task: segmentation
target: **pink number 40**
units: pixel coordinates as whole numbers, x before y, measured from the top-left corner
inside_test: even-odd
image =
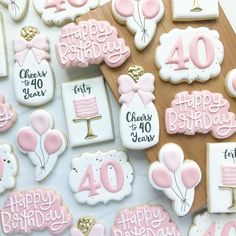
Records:
[[[233,229],[236,234],[236,221],[232,221],[224,225],[223,230],[222,228],[221,236],[228,236],[232,235],[230,233]],[[207,230],[204,234],[203,236],[219,236],[218,234],[216,235],[216,223],[213,223]]]
[[[114,193],[118,192],[123,188],[124,184],[124,174],[121,166],[119,162],[115,160],[110,160],[103,163],[100,169],[100,179],[98,182],[95,178],[93,172],[93,166],[89,165],[82,179],[79,187],[78,192],[87,191],[89,191],[89,197],[95,196],[99,194],[97,190],[103,187],[109,192]],[[110,169],[111,167],[114,171],[116,176],[116,186],[111,185],[108,169]]]
[[[46,0],[45,3],[44,8],[47,9],[52,8],[56,8],[55,12],[60,12],[66,10],[63,5],[66,3],[66,0]],[[74,7],[81,7],[87,3],[89,1],[87,0],[67,0],[69,4],[73,6]]]
[[[215,53],[213,45],[210,39],[205,35],[201,34],[197,34],[192,40],[190,43],[189,49],[189,56],[186,56],[184,50],[183,39],[182,37],[178,38],[174,45],[167,59],[166,64],[175,64],[178,66],[174,69],[177,70],[184,70],[189,69],[186,64],[188,62],[191,60],[194,65],[199,68],[202,69],[208,68],[213,62],[215,57]],[[205,60],[203,63],[200,59],[199,52],[199,42],[203,41],[201,42],[203,42],[205,49]]]

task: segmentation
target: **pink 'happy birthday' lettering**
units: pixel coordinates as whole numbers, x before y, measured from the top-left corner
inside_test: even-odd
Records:
[[[205,134],[209,132],[216,138],[220,139],[224,139],[229,137],[233,135],[236,131],[236,125],[235,114],[229,111],[230,106],[228,101],[224,99],[222,95],[218,93],[212,93],[208,91],[193,91],[191,95],[186,91],[177,94],[171,104],[171,108],[166,109],[165,116],[165,121],[166,129],[169,134],[182,133],[186,135],[193,135],[196,133],[200,133]]]
[[[114,68],[119,66],[123,64],[127,59],[130,55],[130,49],[125,44],[124,39],[118,37],[116,28],[110,25],[110,22],[104,21],[88,20],[90,21],[82,21],[77,25],[73,23],[66,25],[62,30],[59,40],[59,42],[56,46],[56,50],[58,61],[63,68],[78,67],[86,67],[90,64],[99,64],[103,61],[110,67]]]

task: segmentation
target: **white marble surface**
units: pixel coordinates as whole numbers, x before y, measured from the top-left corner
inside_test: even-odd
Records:
[[[44,108],[49,111],[52,115],[56,117],[55,122],[55,127],[66,131],[66,126],[61,97],[60,83],[66,81],[87,77],[91,77],[96,75],[100,72],[96,66],[88,69],[73,69],[68,72],[61,69],[57,63],[54,50],[54,45],[57,40],[60,30],[58,27],[49,27],[43,24],[40,18],[33,9],[30,3],[30,10],[24,20],[19,23],[13,22],[9,17],[5,8],[0,5],[0,9],[4,16],[6,29],[9,67],[9,75],[8,79],[0,81],[0,92],[5,95],[7,102],[11,103],[19,114],[18,120],[16,124],[9,132],[0,135],[0,139],[12,143],[16,154],[18,156],[20,167],[15,190],[20,190],[35,187],[43,187],[52,188],[59,192],[63,197],[64,201],[69,208],[73,216],[75,225],[80,216],[89,215],[96,216],[98,221],[104,223],[107,229],[107,235],[109,235],[109,230],[114,221],[117,212],[120,208],[149,203],[160,204],[170,211],[172,216],[177,221],[183,236],[187,235],[187,231],[191,221],[191,215],[179,219],[171,209],[170,201],[160,192],[154,190],[148,182],[147,175],[148,163],[143,153],[139,151],[129,151],[130,160],[135,170],[135,178],[132,195],[120,202],[112,202],[106,205],[100,204],[92,207],[85,205],[78,204],[75,200],[73,194],[70,190],[68,183],[68,174],[70,170],[70,162],[72,158],[80,155],[81,153],[90,151],[92,152],[98,149],[106,150],[113,149],[122,149],[118,132],[118,119],[119,107],[109,91],[113,118],[115,126],[115,141],[107,143],[78,148],[74,149],[68,148],[64,155],[60,157],[55,170],[52,175],[40,184],[36,183],[33,177],[33,168],[27,157],[19,152],[15,147],[15,135],[20,127],[27,125],[29,115],[33,110],[29,108],[19,105],[15,100],[13,88],[13,61],[12,40],[15,35],[19,35],[22,27],[26,25],[30,25],[37,26],[41,33],[46,33],[49,37],[51,45],[52,66],[54,70],[56,79],[56,90],[55,99]],[[0,196],[0,206],[1,208],[7,196],[7,193]],[[234,5],[235,0],[221,0],[227,2],[226,7],[230,8],[229,1]],[[46,232],[42,232],[32,234],[45,236],[50,234]],[[4,234],[0,230],[0,235]],[[102,0],[103,3],[108,0]],[[69,235],[67,232],[63,235]]]

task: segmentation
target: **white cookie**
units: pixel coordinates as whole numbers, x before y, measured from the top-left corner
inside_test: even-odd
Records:
[[[8,11],[11,18],[15,21],[20,21],[24,18],[26,14],[28,9],[29,1],[27,0],[0,0],[0,4],[1,4],[8,8]]]
[[[15,56],[14,57],[15,62],[14,67],[14,85],[16,100],[20,103],[24,105],[31,106],[38,106],[43,105],[47,103],[53,99],[54,93],[54,75],[50,65],[48,61],[50,59],[50,55],[48,54],[49,48],[48,40],[47,36],[42,34],[38,34],[30,41],[28,41],[22,37],[16,37],[13,44],[14,52]]]
[[[236,214],[211,214],[207,212],[205,212],[196,216],[195,217],[193,223],[190,228],[188,235],[189,236],[235,236],[236,232]]]
[[[208,20],[215,19],[219,17],[219,13],[218,0],[171,0],[172,6],[172,15],[173,21],[193,21]]]
[[[226,76],[225,81],[225,88],[227,92],[231,97],[236,98],[236,69],[231,70]]]
[[[7,190],[7,189],[11,189],[15,186],[16,182],[16,177],[18,170],[18,165],[16,157],[13,152],[12,148],[9,144],[1,143],[0,144],[0,194]]]
[[[194,201],[195,193],[195,187],[200,183],[201,179],[201,171],[197,163],[191,160],[184,160],[184,155],[183,151],[180,146],[172,143],[168,143],[162,147],[159,153],[159,161],[153,162],[149,168],[148,178],[151,184],[154,188],[158,190],[162,190],[165,194],[172,201],[173,208],[178,216],[184,216],[189,212]]]
[[[236,143],[209,143],[207,146],[207,177],[208,211],[212,213],[229,213],[236,212],[236,187],[235,189],[236,183]]]
[[[148,46],[151,42],[155,35],[157,26],[164,14],[164,6],[162,0],[138,0],[140,1],[134,0],[112,0],[112,11],[114,16],[120,24],[125,24],[131,33],[135,35],[134,41],[135,45],[138,50],[142,50]]]
[[[110,140],[114,138],[112,121],[110,111],[110,107],[107,95],[106,86],[105,88],[104,80],[102,76],[98,76],[93,78],[75,81],[67,83],[62,83],[62,94],[67,125],[70,144],[73,147],[98,143]]]
[[[159,74],[161,79],[175,84],[183,82],[191,83],[195,81],[205,82],[212,78],[216,77],[220,74],[221,68],[221,64],[224,58],[224,48],[218,32],[214,30],[211,30],[205,27],[195,28],[189,27],[185,29],[174,29],[167,33],[163,34],[160,38],[160,45],[157,47],[155,59],[158,69],[160,69]]]
[[[30,160],[35,167],[35,180],[40,181],[44,180],[53,170],[57,162],[59,156],[65,151],[67,142],[64,136],[60,131],[53,129],[53,120],[51,116],[47,111],[43,110],[36,110],[31,114],[29,127],[25,127],[20,129],[17,134],[17,138],[16,142],[18,147],[21,152],[27,154]]]
[[[33,5],[36,11],[38,12],[42,19],[45,24],[51,25],[55,25],[59,26],[67,22],[68,21],[74,21],[77,16],[80,16],[87,13],[92,9],[96,8],[99,4],[99,0],[33,0]]]
[[[130,195],[132,191],[133,173],[133,169],[128,160],[127,154],[122,151],[111,150],[111,151],[105,153],[98,150],[96,153],[86,153],[82,154],[79,158],[74,158],[72,161],[72,171],[70,172],[69,179],[70,186],[73,192],[76,199],[79,203],[86,203],[90,205],[94,205],[100,202],[107,203],[112,200],[120,201],[126,196]]]

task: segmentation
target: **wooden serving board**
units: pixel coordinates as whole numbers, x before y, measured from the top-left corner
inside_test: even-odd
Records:
[[[164,119],[165,109],[169,107],[176,93],[183,91],[204,90],[208,90],[214,92],[222,93],[225,98],[230,101],[231,107],[230,111],[236,113],[236,101],[228,96],[224,89],[224,77],[228,72],[230,70],[236,67],[236,37],[221,8],[219,20],[213,21],[191,22],[185,22],[173,23],[171,15],[171,8],[170,0],[164,0],[165,10],[165,15],[161,22],[158,24],[156,36],[148,48],[140,52],[135,47],[133,41],[133,36],[125,26],[121,25],[113,18],[111,8],[111,2],[92,11],[86,15],[77,19],[77,22],[90,19],[102,20],[106,20],[118,29],[119,36],[124,38],[131,51],[131,56],[125,64],[118,68],[112,69],[103,64],[100,67],[103,74],[116,99],[119,100],[118,85],[117,78],[121,75],[127,73],[127,68],[132,65],[142,65],[146,71],[154,74],[156,78],[155,85],[155,104],[158,110],[160,119],[160,142],[155,146],[145,151],[146,155],[150,162],[156,161],[159,149],[165,144],[171,142],[178,144],[182,147],[185,153],[185,158],[195,160],[201,167],[203,177],[201,184],[197,187],[195,200],[191,210],[194,211],[199,209],[205,206],[207,198],[206,189],[206,144],[209,142],[223,142],[213,138],[210,134],[204,135],[184,136],[186,135],[168,135],[165,129]],[[212,79],[205,83],[195,82],[190,85],[184,83],[177,85],[172,84],[169,82],[163,82],[159,77],[158,72],[154,60],[155,50],[158,44],[160,35],[174,28],[185,28],[189,26],[196,27],[204,26],[218,31],[225,48],[225,58],[222,67],[221,75],[217,78]],[[236,141],[236,134],[230,138],[223,141]]]

